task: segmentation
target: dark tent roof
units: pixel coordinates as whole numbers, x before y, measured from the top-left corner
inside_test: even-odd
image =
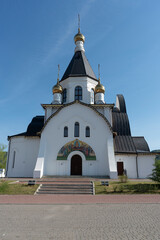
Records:
[[[36,136],[38,131],[39,132],[40,132],[44,124],[44,116],[37,116],[33,118],[31,122],[28,126],[26,134],[26,136]]]
[[[37,136],[37,133],[40,132],[44,124],[44,116],[37,116],[35,117],[34,117],[30,123],[27,128],[27,131],[16,135],[8,136],[8,141],[11,137],[22,136]]]
[[[87,59],[84,52],[82,51],[76,51],[74,55],[65,72],[61,80],[62,81],[68,78],[68,77],[72,77],[87,76],[95,80],[97,80],[97,79]]]
[[[144,152],[148,152],[150,151],[147,143],[144,137],[132,137],[131,134],[129,121],[128,116],[126,111],[126,107],[125,100],[123,96],[124,95],[117,95],[117,99],[116,106],[112,111],[112,124],[113,132],[117,133],[116,134],[116,136],[114,138],[114,144],[115,152],[118,153],[131,153]]]
[[[146,152],[150,151],[149,147],[145,139],[143,138],[145,137],[132,137],[133,139],[134,144],[136,148],[137,152],[142,152],[142,151]]]
[[[113,131],[117,133],[117,135],[126,135],[131,136],[130,126],[128,117],[127,113],[125,113],[118,111],[114,111],[118,109],[113,109],[112,115]]]
[[[114,142],[115,152],[120,153],[126,152],[129,153],[135,153],[136,151],[136,150],[133,140],[131,136],[116,136],[114,140]]]

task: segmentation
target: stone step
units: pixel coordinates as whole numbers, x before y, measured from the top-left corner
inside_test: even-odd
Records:
[[[66,182],[66,184],[42,184],[37,191],[36,194],[93,194],[93,188],[92,183],[84,184],[71,184]]]
[[[77,192],[79,191],[74,192],[68,191],[70,192],[62,191],[55,191],[57,192],[53,191],[46,191],[40,192],[42,191],[39,192],[38,190],[37,194],[87,194],[91,195],[94,193],[90,192]]]
[[[91,186],[44,186],[44,185],[40,188],[47,189],[57,189],[55,188],[61,189],[65,189],[63,188],[68,189],[90,189],[93,187]]]
[[[67,191],[70,192],[68,191],[73,192],[77,192],[75,191],[84,192],[92,192],[92,189],[45,189],[41,188],[40,187],[39,192],[52,191],[56,191],[54,192],[59,191]]]
[[[68,186],[73,187],[92,187],[92,184],[42,184],[42,186],[49,187],[56,186],[57,187],[61,186],[62,187]]]

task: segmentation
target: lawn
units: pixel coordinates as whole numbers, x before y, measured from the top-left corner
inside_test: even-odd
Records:
[[[109,186],[104,186],[100,183],[102,182],[95,182],[95,194],[129,194],[146,193],[150,194],[155,193],[160,194],[160,184],[152,182],[148,182],[138,181],[140,182],[134,181],[127,181],[126,183],[122,183],[119,181],[109,181]]]
[[[24,194],[29,195],[33,195],[37,189],[39,185],[28,186],[28,184],[16,183],[14,183],[10,181],[1,180],[3,181],[0,181],[0,195],[26,195]]]

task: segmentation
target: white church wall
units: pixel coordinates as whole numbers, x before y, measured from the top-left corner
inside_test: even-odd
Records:
[[[12,137],[10,140],[10,146],[9,159],[8,166],[7,177],[33,177],[33,170],[34,170],[38,154],[39,145],[40,141],[39,137],[26,137],[20,136],[18,137]]]
[[[127,174],[128,178],[137,178],[136,162],[136,154],[118,154],[120,155],[116,155],[116,162],[123,162],[124,169],[128,170],[127,171]]]
[[[45,111],[46,115],[45,113],[45,122],[52,114],[52,107],[47,107],[47,109]]]
[[[107,119],[111,125],[112,127],[112,109],[108,107],[105,107],[104,110],[104,115]]]
[[[108,149],[107,147],[113,145],[113,139],[112,134],[106,122],[93,110],[87,107],[77,103],[74,104],[65,108],[64,108],[48,122],[43,131],[41,137],[40,149],[38,158],[44,158],[44,166],[43,175],[70,175],[70,160],[57,160],[57,155],[60,149],[67,143],[76,139],[78,137],[74,137],[74,128],[75,122],[79,122],[80,126],[80,135],[78,139],[88,144],[95,152],[97,158],[96,161],[86,160],[83,161],[83,175],[92,175],[103,176],[110,175],[109,163],[108,158],[111,153],[112,157],[110,161],[114,161],[112,168],[112,170],[116,170],[113,150],[113,146],[109,148],[110,152],[108,155]],[[86,126],[90,126],[90,137],[85,137],[85,132]],[[63,137],[65,125],[68,127],[68,137]],[[45,150],[41,148],[46,144]]]
[[[98,107],[96,107],[96,110],[100,113],[104,115],[111,125],[112,127],[112,109],[109,107],[106,106],[102,108]]]
[[[82,88],[83,93],[82,101],[88,104],[92,103],[91,102],[91,96],[90,92],[93,87],[94,89],[97,84],[97,81],[91,79],[87,77],[78,77],[74,78],[70,77],[64,81],[60,82],[60,83],[64,90],[66,87],[67,91],[67,99],[66,103],[69,103],[74,101],[75,99],[75,87],[77,86],[81,86]]]
[[[45,121],[54,113],[59,109],[57,108],[53,107],[55,108],[51,107],[47,107],[45,110]]]
[[[156,156],[152,154],[151,156],[151,154],[145,155],[147,154],[141,155],[143,154],[138,154],[138,168],[139,178],[148,178],[148,176],[152,173],[153,165],[155,162],[155,158]]]

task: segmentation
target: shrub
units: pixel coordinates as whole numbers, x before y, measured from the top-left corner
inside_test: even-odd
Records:
[[[124,189],[123,185],[119,185],[118,190],[119,192],[123,192],[124,190]]]
[[[117,185],[113,185],[113,192],[116,192],[117,190]]]
[[[156,167],[152,170],[152,173],[149,178],[154,181],[156,182],[160,182],[160,160],[156,160],[155,164],[152,166]]]
[[[128,181],[128,177],[126,175],[123,175],[119,176],[119,181],[122,183],[126,183]]]
[[[0,193],[4,193],[9,187],[9,185],[7,181],[3,180],[0,182]]]

